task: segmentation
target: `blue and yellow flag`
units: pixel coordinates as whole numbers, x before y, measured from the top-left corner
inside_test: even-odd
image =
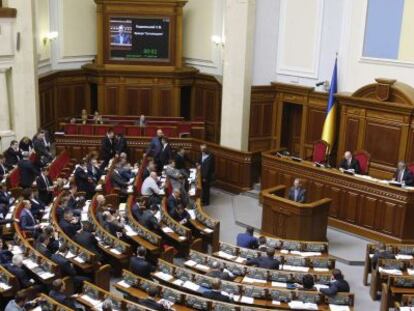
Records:
[[[331,148],[332,148],[335,141],[336,123],[336,113],[337,107],[336,109],[335,95],[337,92],[337,59],[336,59],[330,88],[329,92],[329,96],[327,109],[327,113],[322,133],[322,140],[323,140],[330,144]]]

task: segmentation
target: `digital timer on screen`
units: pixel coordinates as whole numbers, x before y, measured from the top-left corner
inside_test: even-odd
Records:
[[[117,17],[110,17],[109,24],[110,60],[141,61],[169,61],[170,57],[169,52],[170,18],[139,18]]]

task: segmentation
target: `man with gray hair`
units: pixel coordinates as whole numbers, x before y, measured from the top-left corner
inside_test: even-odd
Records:
[[[360,170],[360,165],[357,159],[355,159],[350,151],[346,151],[344,154],[344,158],[340,163],[339,169],[347,171],[352,171],[356,174],[360,174],[361,168]]]
[[[407,167],[406,163],[404,161],[400,161],[399,160],[397,169],[394,174],[393,180],[400,183],[404,185],[411,186],[413,185],[413,178],[412,174],[408,168]]]
[[[23,268],[23,256],[19,254],[17,254],[12,257],[12,263],[8,264],[5,266],[7,270],[11,273],[18,279],[19,283],[22,288],[26,288],[31,286],[35,283],[33,279],[30,278],[30,277]]]
[[[111,300],[109,299],[111,298],[108,298],[103,302],[101,307],[102,311],[112,311],[113,309],[113,304]]]

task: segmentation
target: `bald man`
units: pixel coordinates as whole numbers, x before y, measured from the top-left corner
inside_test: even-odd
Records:
[[[351,152],[350,151],[346,151],[344,155],[344,158],[341,162],[339,168],[345,170],[354,170],[355,175],[356,174],[360,174],[361,168],[360,170],[360,166],[358,160],[354,159]]]

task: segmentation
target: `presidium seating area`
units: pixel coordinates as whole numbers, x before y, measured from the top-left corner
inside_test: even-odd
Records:
[[[105,299],[110,299],[117,310],[148,310],[139,304],[139,299],[146,298],[150,288],[156,289],[157,298],[166,300],[176,310],[258,310],[263,309],[284,310],[288,309],[337,310],[353,310],[354,298],[353,293],[340,293],[332,297],[323,296],[318,291],[306,291],[294,288],[293,283],[301,283],[304,274],[311,274],[320,288],[327,285],[330,279],[332,270],[335,266],[335,259],[329,256],[327,242],[322,242],[281,239],[267,235],[267,245],[277,250],[275,255],[281,263],[280,270],[269,270],[246,266],[246,259],[265,255],[260,251],[241,248],[219,241],[220,223],[205,212],[198,197],[201,189],[198,171],[192,169],[189,196],[195,200],[194,209],[187,209],[191,216],[190,224],[185,226],[175,221],[167,212],[165,197],[162,203],[159,217],[161,229],[160,234],[147,230],[132,215],[132,205],[139,197],[143,171],[148,159],[144,158],[130,187],[126,203],[121,201],[118,189],[108,184],[110,175],[116,161],[112,161],[96,188],[98,193],[90,200],[82,201],[80,220],[92,223],[103,257],[79,244],[63,231],[58,221],[58,210],[68,191],[69,183],[56,190],[54,201],[47,207],[41,219],[41,226],[52,226],[58,234],[58,240],[68,248],[61,254],[72,263],[80,274],[88,276],[90,280],[83,283],[81,292],[76,295],[76,300],[88,309],[98,308]],[[7,243],[14,254],[21,254],[24,258],[23,263],[35,281],[34,285],[23,289],[30,298],[41,297],[51,310],[71,310],[36,290],[36,285],[49,286],[56,278],[63,278],[68,292],[73,291],[74,285],[70,277],[66,276],[55,262],[41,254],[35,247],[31,234],[20,227],[19,218],[24,205],[18,191],[14,191],[17,199],[6,218],[15,222],[3,226],[3,232],[7,239]],[[98,222],[97,196],[101,194],[105,195],[106,199],[126,220],[126,240],[112,234]],[[202,288],[211,288],[218,280],[204,275],[216,267],[225,268],[236,276],[233,281],[219,281],[219,289],[232,297],[231,303],[224,303],[202,297]],[[138,246],[142,246],[147,250],[148,260],[156,263],[156,270],[148,280],[134,274],[127,267]],[[65,151],[59,154],[50,165],[54,178],[66,177],[71,181],[77,160],[71,159]],[[16,277],[0,265],[0,295],[5,299],[9,299],[22,289]],[[162,178],[165,196],[171,194],[168,178]],[[120,278],[114,285],[116,290],[110,288],[111,280]],[[184,264],[180,264],[175,258],[184,258]],[[85,193],[76,193],[81,198]]]

